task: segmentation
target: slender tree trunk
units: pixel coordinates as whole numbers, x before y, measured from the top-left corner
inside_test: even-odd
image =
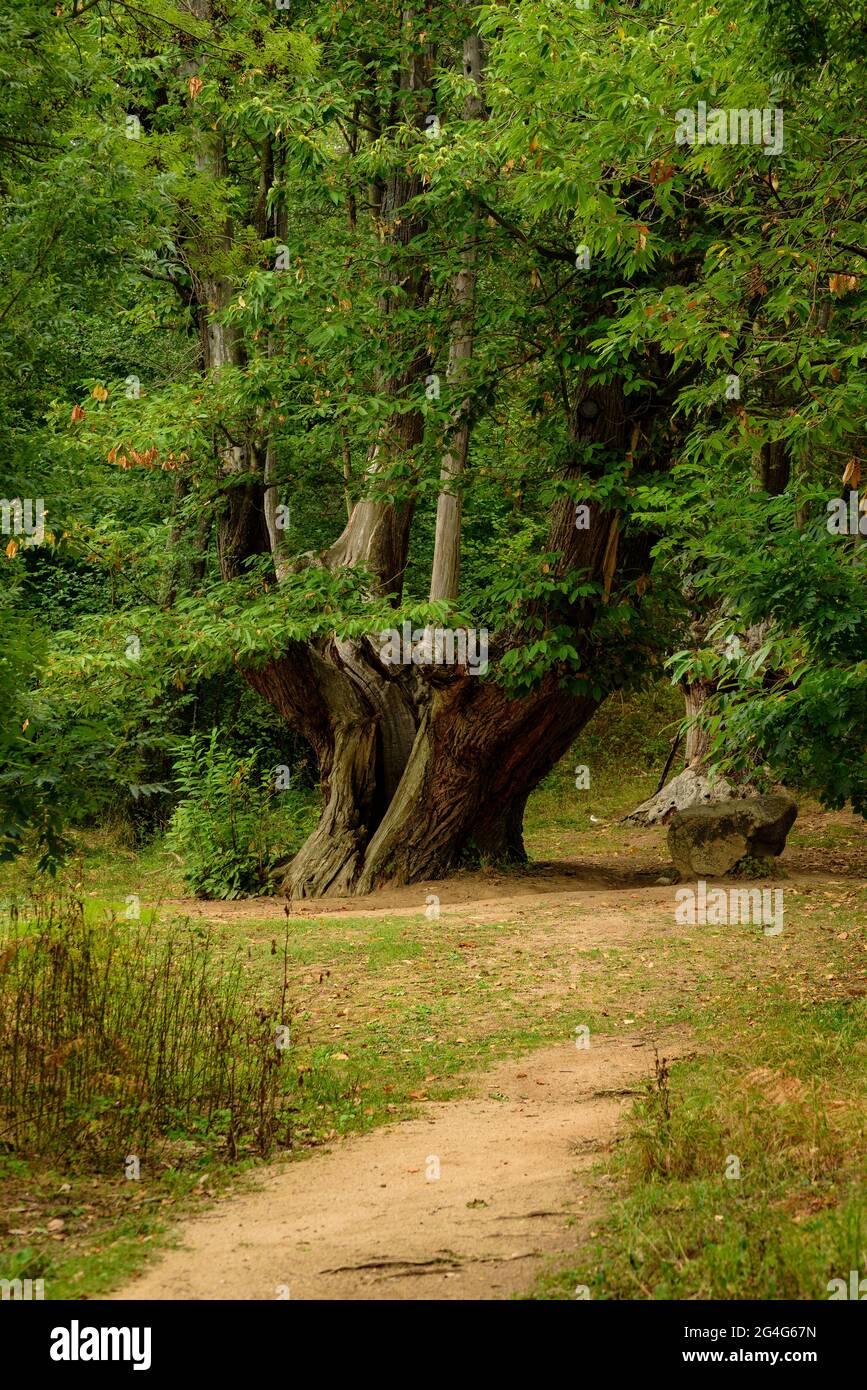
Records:
[[[441,488],[438,499],[430,595],[430,600],[456,600],[459,592],[461,548],[461,495],[459,483],[467,461],[471,427],[469,398],[465,395],[456,409],[441,470]],[[447,372],[447,388],[458,393],[464,385],[473,352],[477,264],[478,208],[474,207],[467,234],[467,243],[461,254],[461,266],[454,279],[452,291],[456,320],[451,342]],[[479,34],[472,32],[464,40],[463,75],[473,83],[473,90],[466,100],[464,114],[467,119],[481,119],[484,114],[483,85],[484,48]]]
[[[232,427],[221,426],[213,444],[218,467],[225,478],[237,477],[237,484],[226,489],[223,511],[217,522],[217,548],[221,573],[226,580],[236,576],[249,556],[270,550],[263,506],[261,470],[257,468],[258,458],[253,420]],[[202,372],[217,378],[224,370],[245,365],[244,343],[237,328],[224,322],[223,315],[233,296],[234,286],[220,270],[205,269],[193,275],[201,349]],[[196,132],[195,167],[201,178],[222,186],[229,181],[228,152],[224,133],[207,127]],[[210,267],[223,263],[233,248],[235,236],[232,216],[227,214],[215,235],[199,237],[194,258],[199,265]],[[259,198],[251,220],[264,222],[267,187],[273,175],[273,152],[270,140],[263,143],[261,151]],[[214,23],[214,0],[183,0],[183,7],[200,20]],[[181,69],[186,77],[196,79],[199,65],[194,53]],[[190,105],[196,99],[191,88]]]
[[[730,779],[718,777],[710,781],[710,733],[701,723],[701,715],[708,700],[716,691],[716,682],[701,678],[683,685],[685,718],[691,722],[687,725],[683,769],[657,793],[639,806],[624,819],[637,824],[651,824],[666,821],[675,809],[752,794],[749,779],[742,773]],[[755,487],[773,496],[781,495],[787,488],[790,476],[790,458],[784,441],[773,441],[763,446],[756,460]],[[695,649],[705,644],[708,629],[719,612],[697,614],[693,627],[692,640]],[[768,624],[758,624],[749,629],[741,640],[745,653],[754,653],[766,638]]]
[[[389,492],[393,482],[392,464],[411,467],[415,451],[423,436],[424,422],[421,409],[394,411],[368,452],[367,474],[371,481],[370,494],[355,503],[343,532],[325,555],[328,568],[363,567],[376,576],[380,590],[400,600],[415,502],[411,494],[402,502],[378,499],[377,491]],[[420,389],[430,364],[427,346],[407,340],[406,331],[396,331],[393,321],[409,307],[423,309],[431,292],[428,269],[413,248],[426,229],[420,218],[405,211],[409,203],[417,198],[422,188],[420,173],[402,168],[386,178],[378,211],[383,241],[392,254],[384,259],[379,310],[390,358],[404,358],[406,366],[397,371],[376,370],[376,384],[379,394],[402,402],[411,389]],[[426,112],[420,100],[432,81],[433,50],[429,47],[422,52],[413,52],[400,75],[400,94],[405,103],[418,98],[414,123],[422,131]],[[415,11],[403,10],[403,28],[409,32]]]
[[[709,732],[700,725],[699,718],[708,699],[715,691],[715,683],[701,679],[684,685],[685,717],[692,721],[686,732],[685,766],[706,775],[710,743]],[[785,441],[773,441],[763,445],[757,460],[756,486],[770,496],[781,496],[789,484],[791,461]],[[756,650],[764,639],[765,626],[760,624],[758,628],[750,628],[744,635],[744,646],[747,652]],[[700,625],[706,629],[706,621]]]
[[[710,741],[708,731],[697,722],[691,722],[687,729],[684,755],[686,767],[700,771],[704,769],[709,751]],[[704,680],[684,684],[685,718],[696,721],[703,710],[706,701],[713,688],[713,684]]]

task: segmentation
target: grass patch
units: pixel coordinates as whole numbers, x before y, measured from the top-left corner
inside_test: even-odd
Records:
[[[539,1279],[533,1298],[571,1299],[580,1285],[598,1299],[827,1299],[829,1280],[867,1273],[867,1012],[862,970],[863,946],[837,930],[843,914],[826,914],[831,941],[813,941],[812,971],[800,973],[795,960],[786,988],[769,978],[759,987],[712,970],[703,983],[717,991],[709,1007],[690,1020],[702,1055],[670,1067],[661,1058],[645,1098],[634,1107],[624,1139],[605,1161],[604,1176],[616,1195],[598,1229],[582,1236],[577,1255],[567,1268]],[[817,961],[815,946],[835,959]]]
[[[177,1046],[162,1049],[161,1093],[147,1097],[140,1060],[159,1054],[148,1042],[173,1015],[174,984],[156,982],[166,951],[189,947],[188,968],[206,969],[214,985],[231,978],[235,998],[243,1003],[243,1021],[274,1057],[271,1029],[277,1016],[288,1019],[291,1043],[275,1072],[280,1085],[272,1104],[281,1121],[274,1155],[298,1160],[349,1135],[400,1118],[425,1099],[446,1099],[464,1092],[467,1072],[553,1040],[566,1041],[579,1021],[604,1030],[602,1016],[562,1001],[540,1011],[537,962],[504,942],[514,939],[515,924],[480,926],[412,918],[297,919],[276,936],[274,923],[243,920],[208,926],[162,915],[146,924],[81,912],[76,928],[99,958],[110,952],[117,1003],[103,1010],[58,1005],[57,984],[36,1013],[65,1018],[62,1039],[50,1038],[49,1056],[86,1026],[89,1050],[73,1049],[60,1068],[78,1068],[64,1088],[52,1072],[47,1116],[38,1112],[1,1146],[3,1205],[0,1215],[0,1275],[12,1278],[22,1262],[46,1283],[46,1298],[94,1296],[107,1290],[139,1268],[170,1235],[173,1222],[207,1203],[256,1166],[258,1131],[254,1107],[247,1124],[206,1103],[208,1072],[199,1075]],[[157,1017],[141,1003],[147,980],[154,986],[148,998],[169,1001]],[[136,1152],[142,1160],[138,1180],[125,1178],[125,1159]],[[288,980],[286,1004],[257,1016],[282,990]],[[134,1130],[145,1113],[155,1128],[148,1139]],[[31,1056],[31,1081],[48,1065],[43,1056]],[[19,940],[27,935],[23,913],[15,929]],[[124,1039],[125,1054],[115,1049],[117,1035]]]
[[[611,836],[604,827],[620,819],[654,792],[670,749],[670,742],[683,715],[683,700],[681,692],[665,681],[637,694],[612,696],[599,709],[566,756],[529,798],[525,819],[525,839],[531,859],[616,848],[623,832],[616,826]],[[586,768],[590,784],[576,787],[576,768]],[[675,763],[672,774],[681,766]]]

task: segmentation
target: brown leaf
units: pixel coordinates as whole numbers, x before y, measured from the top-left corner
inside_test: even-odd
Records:
[[[856,489],[858,488],[861,476],[861,469],[860,462],[854,458],[850,458],[847,463],[842,479],[843,486],[850,484]]]
[[[658,186],[671,178],[675,172],[675,165],[669,161],[663,158],[657,158],[652,160],[649,167],[650,181],[654,186]]]
[[[188,80],[188,90],[192,100],[196,100],[204,85],[202,79],[197,76],[191,76]]]
[[[858,277],[840,273],[836,273],[829,276],[829,288],[832,294],[837,297],[841,298],[851,291],[854,291],[858,285]]]

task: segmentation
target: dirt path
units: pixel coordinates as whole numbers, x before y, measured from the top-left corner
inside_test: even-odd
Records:
[[[816,910],[832,895],[844,902],[835,855],[807,847],[785,856],[789,889],[800,892],[801,910],[783,942],[726,932],[694,933],[677,924],[673,911],[674,890],[659,874],[666,866],[653,847],[627,872],[606,861],[546,864],[521,875],[480,872],[355,899],[288,904],[279,898],[228,903],[163,903],[181,914],[243,929],[254,948],[286,919],[324,931],[321,960],[301,962],[295,987],[312,1043],[328,1040],[354,1051],[344,1034],[356,1029],[355,1048],[364,1044],[363,1024],[389,1017],[391,1002],[439,1003],[439,1014],[424,1026],[445,1039],[464,1030],[462,1008],[472,1008],[477,1035],[498,1031],[502,1008],[530,1007],[541,1018],[572,998],[607,1018],[609,1031],[581,1050],[570,1042],[545,1047],[471,1078],[470,1097],[422,1104],[415,1118],[339,1141],[299,1162],[264,1169],[254,1189],[232,1195],[177,1230],[179,1244],[115,1295],[118,1299],[496,1299],[527,1290],[548,1261],[563,1264],[603,1209],[602,1188],[590,1171],[596,1155],[614,1140],[623,1112],[653,1073],[654,1050],[674,1061],[690,1049],[686,1028],[664,1030],[643,1021],[653,993],[704,998],[742,973],[745,950],[756,965],[757,977],[812,985]],[[377,938],[360,936],[357,955],[346,959],[327,944],[327,923],[348,918],[382,919],[422,914],[434,893],[441,917],[429,927],[435,939],[457,932],[447,989],[426,952],[423,927],[414,932],[421,952],[371,974],[367,952]],[[508,1003],[475,985],[509,985]],[[502,925],[502,932],[476,940],[471,929]]]
[[[548,1256],[567,1256],[578,1235],[570,1216],[581,1225],[592,1219],[593,1189],[587,1173],[597,1153],[612,1141],[622,1112],[653,1072],[655,1043],[668,1057],[683,1055],[685,1039],[644,1030],[579,1049],[573,1044],[542,1049],[522,1059],[509,1061],[478,1077],[477,1098],[426,1105],[419,1117],[342,1143],[307,1160],[272,1169],[254,1191],[226,1198],[217,1208],[180,1228],[178,1247],[112,1297],[116,1299],[497,1299],[526,1289]]]

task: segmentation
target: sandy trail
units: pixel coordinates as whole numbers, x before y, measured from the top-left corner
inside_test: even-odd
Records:
[[[178,1245],[112,1296],[116,1299],[495,1299],[526,1291],[546,1262],[564,1264],[603,1206],[599,1182],[589,1174],[596,1155],[614,1140],[624,1112],[654,1073],[654,1050],[674,1061],[690,1048],[686,1032],[639,1026],[576,1048],[573,1042],[542,1048],[523,1058],[504,1062],[473,1079],[472,1098],[423,1104],[415,1117],[362,1136],[351,1136],[298,1162],[271,1166],[259,1174],[254,1189],[231,1195],[177,1229]],[[505,979],[516,945],[539,960],[539,1007],[551,1006],[573,987],[569,953],[645,946],[649,931],[679,937],[672,911],[673,887],[658,880],[661,864],[619,873],[606,865],[549,865],[522,876],[477,873],[353,899],[296,902],[274,899],[221,903],[168,902],[163,907],[218,922],[248,922],[254,932],[290,918],[382,917],[423,912],[429,891],[439,896],[443,922],[477,925],[510,921],[505,934],[484,957]],[[833,882],[804,854],[790,869],[790,883],[805,888]],[[667,983],[688,990],[696,988],[689,959],[667,964]],[[565,936],[567,966],[542,964]]]
[[[271,1168],[253,1191],[234,1195],[179,1229],[180,1245],[112,1296],[116,1299],[399,1299],[498,1299],[526,1290],[547,1258],[570,1255],[581,1227],[592,1219],[593,1199],[588,1173],[596,1154],[611,1142],[623,1112],[653,1073],[655,1044],[669,1058],[684,1054],[685,1037],[644,1030],[578,1048],[573,1043],[544,1048],[522,1059],[505,1062],[477,1078],[477,1098],[426,1104],[417,1118],[346,1140],[301,1162]]]

